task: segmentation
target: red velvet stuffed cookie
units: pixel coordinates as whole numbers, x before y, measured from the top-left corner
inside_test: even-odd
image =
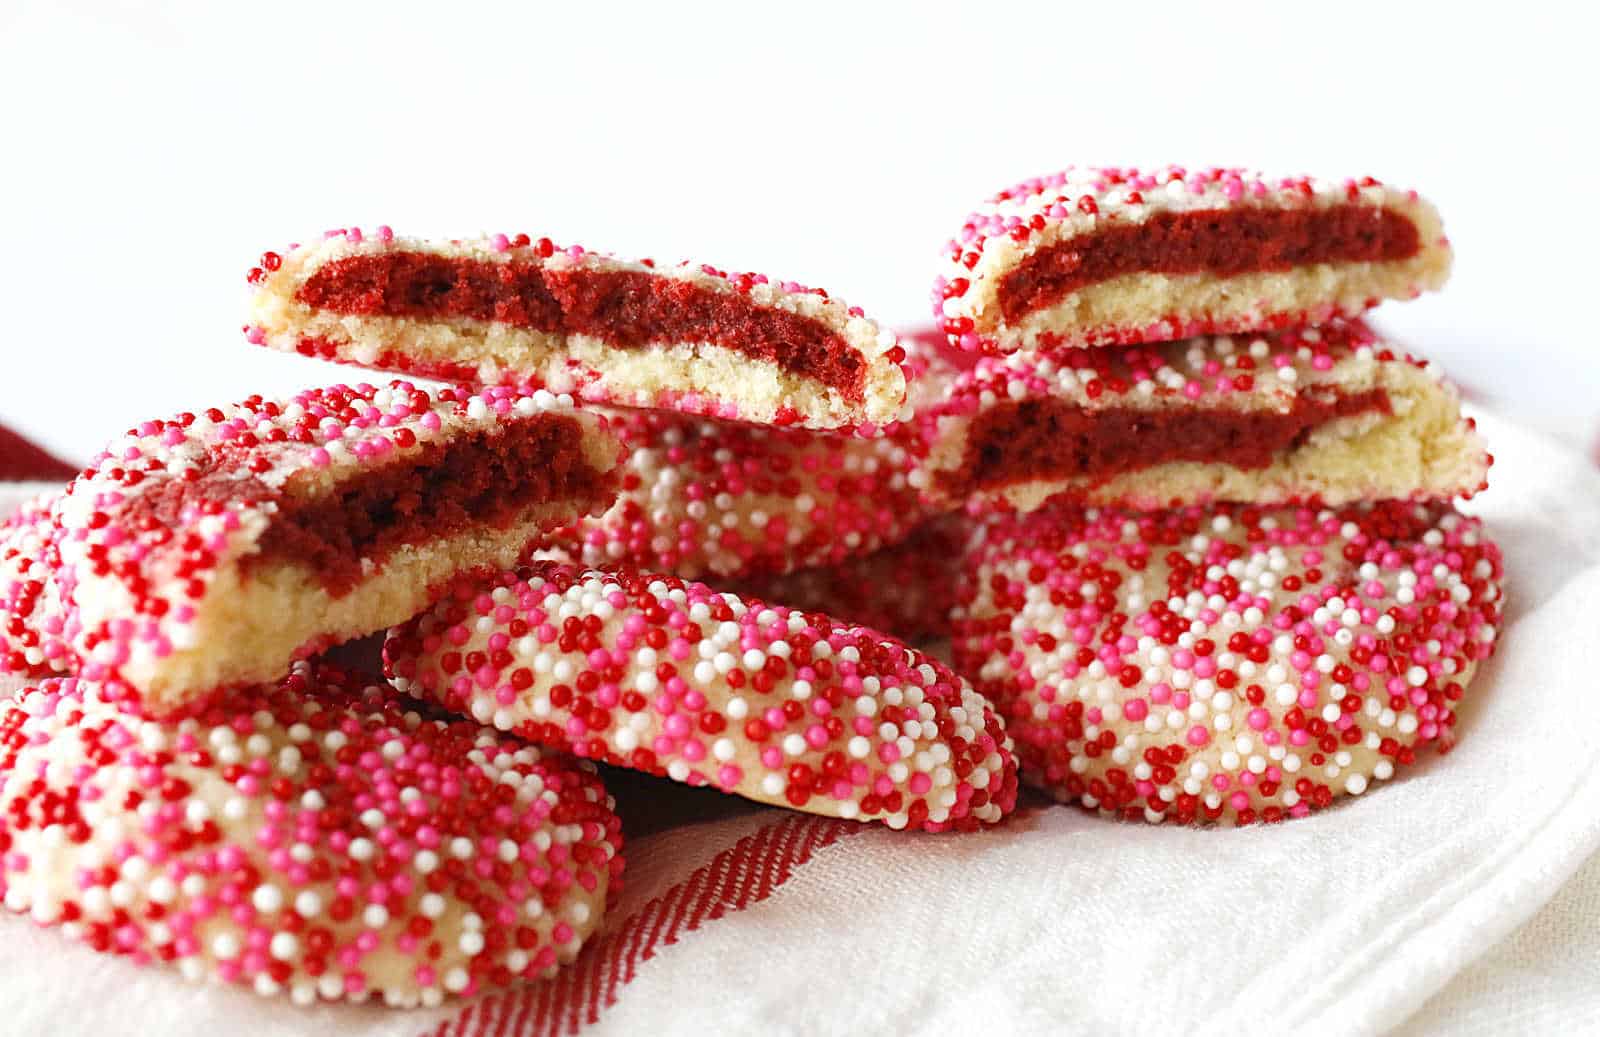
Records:
[[[970,351],[1003,352],[1052,346],[1160,342],[1203,334],[1267,330],[1357,314],[1386,298],[1404,299],[1443,286],[1452,257],[1436,210],[1416,194],[1369,178],[1338,180],[1269,176],[1238,169],[1075,168],[1028,180],[1000,192],[972,214],[945,250],[945,269],[934,285],[935,313],[953,344]]]
[[[391,633],[384,649],[388,671],[400,689],[543,744],[566,747],[583,756],[807,812],[930,830],[967,829],[999,821],[1015,805],[1016,779],[1009,738],[986,702],[946,666],[874,631],[715,591],[701,584],[627,570],[615,573],[542,563],[483,582],[463,581],[433,609]]]
[[[279,254],[267,252],[249,276],[255,287],[247,336],[260,345],[362,365],[462,381],[543,386],[594,402],[650,407],[784,426],[825,429],[879,425],[899,417],[907,399],[902,352],[893,334],[823,291],[759,275],[731,274],[700,264],[659,265],[504,235],[455,242],[400,238],[381,227],[371,235],[349,228]]]
[[[510,565],[539,533],[610,504],[616,492],[617,444],[600,417],[575,410],[568,398],[491,389],[477,395],[452,387],[431,394],[404,381],[383,388],[336,386],[273,402],[254,396],[236,405],[142,423],[108,446],[88,469],[15,537],[21,553],[0,562],[0,577],[22,589],[4,592],[6,635],[20,641],[0,662],[48,665],[101,682],[150,715],[174,714],[222,687],[276,679],[294,657],[407,620],[431,602],[431,591],[462,571]]]
[[[912,479],[932,497],[953,506],[977,498],[1027,510],[1055,497],[1077,503],[1146,509],[1218,501],[1272,505],[1314,501],[1334,505],[1373,499],[1443,499],[1472,495],[1484,486],[1491,458],[1440,369],[1379,338],[1363,321],[1355,320],[1248,336],[1214,336],[1146,346],[1060,349],[983,358],[959,378],[942,403],[920,416],[928,456]]]

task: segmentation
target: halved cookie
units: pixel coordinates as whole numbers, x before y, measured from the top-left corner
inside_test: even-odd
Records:
[[[729,273],[699,263],[668,266],[629,261],[524,235],[448,241],[399,238],[382,227],[372,236],[349,228],[280,254],[268,252],[249,276],[255,287],[247,336],[259,345],[361,365],[462,381],[545,387],[595,402],[648,407],[782,426],[833,429],[888,423],[901,415],[907,394],[896,336],[823,291],[761,275]]]
[[[569,398],[492,389],[477,395],[450,387],[431,394],[404,381],[381,388],[336,386],[272,402],[255,396],[235,405],[141,424],[113,443],[56,499],[35,538],[52,549],[37,560],[60,607],[46,610],[70,656],[44,660],[122,691],[136,707],[156,716],[177,712],[221,687],[275,679],[294,657],[404,621],[428,605],[433,592],[459,572],[510,565],[539,533],[610,505],[616,490],[617,445],[599,417],[574,410]],[[13,611],[7,620],[30,624],[29,616]]]
[[[945,250],[946,268],[934,287],[935,314],[953,343],[968,351],[1001,352],[1048,347],[1158,342],[1212,333],[1260,331],[1356,315],[1385,298],[1405,299],[1443,286],[1452,257],[1436,210],[1414,192],[1387,186],[1369,177],[1339,180],[1269,176],[1241,169],[1168,167],[1152,170],[1075,167],[1002,190],[971,216]]]
[[[1462,416],[1458,394],[1437,368],[1382,341],[1361,321],[1340,321],[1324,326],[1250,336],[1202,338],[1150,346],[1061,350],[985,358],[958,380],[944,402],[922,418],[929,460],[914,479],[935,499],[954,506],[970,500],[999,501],[1025,511],[1052,497],[1076,503],[1147,508],[1220,501],[1274,504],[1311,501],[1334,505],[1369,499],[1439,499],[1471,495],[1484,486],[1491,459],[1471,420]]]

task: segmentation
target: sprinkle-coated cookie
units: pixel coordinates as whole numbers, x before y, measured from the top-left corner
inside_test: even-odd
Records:
[[[1028,510],[1053,497],[1081,504],[1150,508],[1217,501],[1261,503],[1318,502],[1333,505],[1368,499],[1441,499],[1471,495],[1483,487],[1491,460],[1471,421],[1461,414],[1459,396],[1437,368],[1382,340],[1361,320],[1254,335],[1207,337],[1147,346],[1061,349],[984,358],[958,378],[943,402],[922,416],[928,460],[912,480],[932,497],[956,505],[977,498]]]
[[[187,979],[247,984],[263,995],[286,993],[296,1002],[379,999],[394,1006],[427,1004],[554,972],[598,925],[622,870],[620,822],[591,765],[501,736],[469,722],[429,719],[385,689],[335,669],[300,664],[278,685],[251,688],[177,723],[141,720],[95,682],[53,677],[0,710],[0,890],[5,906],[103,952],[175,965]]]
[[[35,677],[71,670],[73,654],[62,638],[66,616],[54,574],[59,569],[59,553],[55,546],[61,530],[52,522],[52,507],[56,494],[51,493],[26,501],[0,524],[0,672]]]
[[[799,568],[841,563],[902,539],[929,513],[910,477],[918,461],[919,439],[908,425],[870,439],[693,418],[658,412],[616,412],[610,420],[625,449],[619,498],[610,510],[552,533],[545,542],[592,566],[624,563],[689,579],[754,577],[786,573]]]
[[[431,602],[430,592],[461,571],[510,565],[539,533],[609,505],[614,498],[617,445],[601,418],[575,410],[568,398],[491,389],[477,395],[452,387],[431,394],[403,381],[382,388],[335,386],[276,401],[252,397],[236,405],[142,423],[108,446],[64,492],[50,501],[48,518],[24,538],[23,554],[0,564],[0,578],[24,565],[24,599],[35,581],[44,586],[45,606],[10,595],[4,620],[30,667],[42,661],[123,691],[132,706],[152,715],[169,715],[222,687],[276,679],[294,657],[406,620]],[[25,643],[30,628],[41,644]]]
[[[255,286],[247,335],[253,343],[333,360],[459,381],[542,386],[593,402],[649,407],[788,427],[870,429],[899,418],[906,402],[904,354],[892,333],[821,290],[756,274],[729,273],[701,264],[662,265],[628,261],[519,234],[447,242],[402,238],[383,228],[371,233],[346,228],[280,254],[267,252],[248,277]]]
[[[970,351],[999,352],[1046,347],[1161,342],[1205,334],[1269,330],[1357,314],[1385,298],[1407,298],[1443,286],[1452,256],[1435,209],[1416,194],[1369,178],[1339,180],[1268,176],[1240,169],[1167,167],[1151,170],[1073,167],[1002,190],[971,215],[946,249],[944,270],[934,286],[935,314],[953,344]]]
[[[712,590],[701,584],[629,570],[611,573],[549,562],[480,582],[462,581],[431,610],[389,635],[385,664],[400,690],[543,744],[567,747],[583,756],[822,815],[886,822],[891,828],[968,829],[998,821],[1015,806],[1016,780],[1009,739],[990,707],[964,680],[937,661],[873,631]]]
[[[1159,513],[1050,509],[1023,516],[999,514],[985,527],[969,558],[953,621],[955,662],[1007,718],[1027,782],[1066,802],[1127,819],[1246,823],[1298,817],[1389,778],[1429,745],[1448,750],[1454,740],[1455,708],[1479,664],[1491,654],[1501,617],[1501,555],[1478,521],[1444,506],[1387,502],[1334,510],[1186,509]]]

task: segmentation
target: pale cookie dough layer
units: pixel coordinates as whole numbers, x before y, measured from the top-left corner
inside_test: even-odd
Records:
[[[1257,336],[1209,337],[1144,347],[1065,350],[982,359],[923,423],[930,457],[913,481],[946,504],[1001,500],[1027,511],[1056,496],[1078,503],[1144,508],[1219,501],[1277,504],[1309,500],[1334,505],[1369,499],[1438,499],[1471,495],[1484,486],[1491,458],[1470,420],[1462,416],[1458,394],[1436,367],[1397,351],[1359,320]],[[984,417],[1049,400],[1093,420],[1095,415],[1149,414],[1151,430],[1163,416],[1216,414],[1218,422],[1252,415],[1283,416],[1380,391],[1382,406],[1324,419],[1247,464],[1184,455],[1185,442],[1165,443],[1157,430],[1132,439],[1113,470],[1077,471],[1063,459],[1064,472],[1038,460],[1040,443],[985,433]],[[1262,451],[1245,442],[1247,455]]]
[[[1189,170],[1170,166],[1154,170],[1079,168],[1023,182],[998,194],[971,215],[945,252],[946,265],[934,289],[935,315],[953,343],[966,350],[1007,352],[1041,347],[1156,342],[1201,334],[1265,330],[1357,314],[1385,298],[1405,299],[1442,287],[1450,271],[1451,251],[1436,210],[1416,194],[1372,181],[1278,178],[1238,169]],[[1031,257],[1062,243],[1085,241],[1106,227],[1136,227],[1166,214],[1251,212],[1266,209],[1303,213],[1351,206],[1397,213],[1415,228],[1419,250],[1404,259],[1305,263],[1288,268],[1231,274],[1131,272],[1080,286],[1038,308],[1008,319],[1002,311],[1002,281]]]
[[[236,567],[220,570],[189,625],[191,633],[166,657],[143,666],[132,663],[122,666],[123,677],[142,687],[141,706],[158,716],[183,708],[197,690],[268,681],[282,673],[287,660],[305,658],[324,648],[373,633],[405,621],[430,606],[451,578],[461,573],[498,571],[516,563],[526,547],[544,532],[570,518],[574,508],[564,503],[531,508],[509,527],[471,530],[423,544],[401,546],[348,593],[334,597],[320,584],[316,570],[294,563],[267,563],[244,574]],[[86,581],[78,589],[79,615],[87,627],[116,621],[129,604],[115,588],[101,588]]]
[[[174,966],[188,980],[239,984],[307,1006],[319,1000],[369,1000],[410,1008],[554,973],[598,926],[622,868],[620,822],[592,766],[496,735],[471,723],[430,719],[387,689],[331,668],[300,665],[279,684],[243,690],[231,702],[175,724],[142,720],[91,681],[52,678],[6,705],[0,715],[0,823],[7,851],[0,861],[0,896],[6,906],[99,951]]]
[[[1448,750],[1455,738],[1455,709],[1478,666],[1493,650],[1502,611],[1502,557],[1479,523],[1446,505],[1387,502],[1322,511],[1224,507],[1151,513],[1065,509],[995,516],[973,543],[954,614],[954,662],[1007,718],[1027,782],[1063,801],[1128,820],[1247,823],[1299,817],[1391,777],[1428,745]]]
[[[652,407],[765,424],[831,429],[892,422],[904,414],[906,381],[895,336],[843,302],[797,284],[748,275],[728,275],[694,263],[668,267],[635,263],[575,248],[544,254],[536,245],[518,245],[499,237],[441,243],[343,231],[271,258],[276,269],[256,268],[248,334],[257,344],[360,365],[457,380],[542,386],[593,402]],[[305,283],[327,265],[354,256],[385,255],[400,251],[494,263],[537,262],[546,270],[644,273],[813,321],[837,334],[864,366],[858,394],[714,341],[719,328],[707,328],[703,336],[620,349],[593,335],[553,333],[498,321],[449,316],[435,317],[340,313],[308,304],[298,296]]]
[[[873,631],[712,590],[704,585],[626,569],[613,573],[545,562],[483,582],[463,581],[433,609],[391,633],[385,647],[386,668],[398,688],[505,731],[595,759],[809,813],[931,830],[966,830],[1000,821],[1015,806],[1015,773],[1008,737],[988,705],[961,677],[929,657]]]

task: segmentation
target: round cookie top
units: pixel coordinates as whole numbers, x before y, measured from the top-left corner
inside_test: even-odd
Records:
[[[1028,256],[1049,245],[1094,233],[1110,223],[1140,224],[1160,214],[1248,208],[1322,208],[1352,204],[1393,209],[1432,227],[1438,218],[1415,191],[1395,188],[1371,177],[1335,179],[1304,176],[1273,176],[1243,168],[1167,166],[1144,170],[1130,167],[1070,167],[1049,175],[1030,178],[998,192],[967,217],[957,235],[944,248],[945,269],[935,281],[932,299],[934,316],[954,346],[967,351],[996,351],[998,345],[977,326],[982,311],[993,307],[998,280]]]
[[[192,647],[198,608],[220,573],[258,551],[261,539],[286,501],[324,497],[346,479],[425,455],[449,442],[489,436],[520,421],[549,420],[577,423],[582,429],[576,462],[605,472],[615,465],[615,443],[603,431],[604,419],[575,410],[570,399],[541,391],[527,396],[500,387],[475,393],[450,386],[430,392],[404,380],[379,387],[367,384],[307,390],[281,401],[254,396],[232,405],[139,424],[108,445],[48,508],[55,558],[47,560],[62,602],[63,639],[73,649],[79,675],[94,680],[126,679],[130,696],[137,678],[180,649]]]
[[[1478,521],[1444,506],[1390,503],[1318,511],[1222,507],[1147,514],[1067,509],[996,516],[970,554],[954,620],[956,663],[1007,717],[1027,780],[1062,800],[1130,819],[1247,822],[1297,817],[1390,776],[1426,745],[1451,746],[1456,704],[1478,664],[1492,652],[1501,613],[1501,555]]]
[[[719,577],[742,578],[835,563],[900,540],[928,514],[911,480],[919,440],[906,428],[871,438],[854,438],[683,417],[662,412],[618,412],[611,425],[627,450],[618,502],[607,512],[550,534],[549,545],[568,549],[586,565],[626,564],[689,578]]]
[[[609,572],[543,563],[481,583],[462,581],[432,611],[391,632],[385,647],[386,667],[400,689],[544,744],[567,746],[580,755],[808,812],[933,830],[968,829],[998,821],[1015,806],[1016,782],[1010,742],[999,719],[965,681],[941,663],[873,631],[715,591],[701,584],[631,571]]]
[[[262,994],[288,992],[296,1002],[377,997],[392,1005],[426,1004],[554,971],[597,925],[621,873],[620,824],[592,766],[500,736],[469,722],[430,719],[392,693],[334,668],[298,664],[290,677],[175,724],[152,723],[125,712],[93,682],[54,678],[24,692],[0,714],[1,886],[5,904],[100,951],[176,964],[185,977],[248,984]]]
[[[872,436],[851,436],[685,417],[664,412],[620,410],[607,413],[626,453],[618,502],[608,511],[552,533],[542,545],[564,558],[590,566],[623,564],[691,579],[759,580],[805,568],[841,564],[902,540],[932,513],[922,494],[924,435],[917,417],[939,405],[971,358],[954,354],[931,328],[904,334],[912,419],[875,430]]]

